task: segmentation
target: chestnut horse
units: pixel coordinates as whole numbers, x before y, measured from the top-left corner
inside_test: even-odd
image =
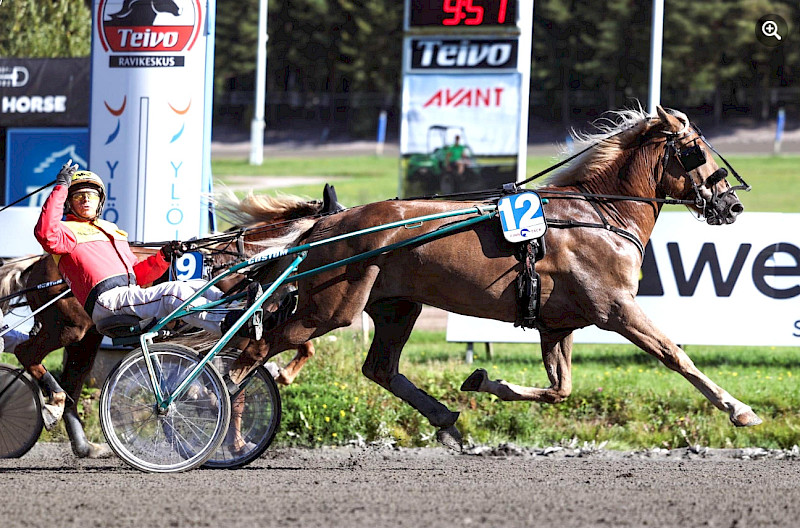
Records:
[[[35,375],[43,359],[54,350],[64,347],[65,355],[60,384],[72,401],[78,401],[85,380],[92,368],[103,337],[96,329],[92,320],[75,297],[69,294],[35,316],[37,330],[15,348],[15,354],[24,367]],[[267,196],[250,195],[241,201],[231,194],[218,197],[218,211],[235,225],[240,218],[250,219],[246,211],[259,210],[259,220],[244,228],[235,227],[232,232],[209,237],[206,250],[210,252],[216,269],[226,268],[238,259],[248,257],[264,249],[262,240],[280,235],[286,221],[308,215],[326,214],[341,208],[335,199],[335,192],[326,186],[324,201],[276,200]],[[0,297],[50,282],[60,281],[61,277],[54,260],[48,255],[7,261],[0,269]],[[112,454],[104,444],[95,444],[87,440],[75,405],[68,404],[64,410],[64,421],[74,454],[79,457],[96,458]],[[314,354],[313,343],[307,342],[298,345],[295,357],[283,368],[269,369],[277,372],[276,383],[290,385],[304,365]],[[37,309],[67,289],[66,285],[62,283],[27,292],[26,299],[32,311]],[[230,277],[218,285],[224,290],[234,287],[243,277]],[[143,255],[152,254],[153,250],[134,248],[134,253]],[[239,340],[232,345],[246,346],[247,340]],[[241,243],[238,248],[236,241],[240,237]]]
[[[632,109],[612,114],[613,125],[602,127],[596,143],[537,189],[548,201],[543,207],[550,226],[545,236],[547,253],[535,266],[540,278],[540,312],[535,325],[541,335],[541,351],[550,386],[545,388],[525,387],[489,378],[484,370],[476,370],[463,384],[460,390],[488,392],[501,399],[558,403],[569,396],[572,389],[571,367],[572,331],[591,325],[620,334],[687,379],[737,426],[751,426],[762,422],[752,409],[714,383],[696,367],[688,355],[652,324],[635,300],[644,250],[666,198],[681,201],[712,225],[731,224],[744,208],[710,153],[711,147],[681,112],[659,109],[656,117]],[[439,442],[459,450],[462,437],[455,425],[459,415],[420,389],[398,371],[399,359],[423,304],[465,315],[514,322],[518,315],[515,283],[523,265],[515,258],[515,245],[504,239],[499,218],[464,226],[448,236],[428,240],[321,270],[298,281],[298,308],[291,317],[244,350],[231,367],[230,378],[236,384],[256,365],[278,353],[353,322],[364,310],[374,319],[375,336],[361,370],[364,375],[417,409],[436,429]],[[312,244],[373,226],[487,204],[424,200],[392,200],[355,207],[333,216],[298,221],[294,246],[312,243],[298,272],[312,270],[436,230],[454,221],[450,218],[383,230],[322,245]],[[704,157],[698,165],[687,162],[690,157]],[[280,269],[288,256],[273,263]]]

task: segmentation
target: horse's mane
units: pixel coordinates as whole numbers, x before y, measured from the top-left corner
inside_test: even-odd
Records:
[[[297,196],[287,195],[272,196],[266,195],[254,195],[251,191],[241,201],[233,192],[229,191],[215,195],[215,201],[216,210],[220,217],[237,227],[251,227],[256,225],[296,219],[313,216],[320,212],[323,204],[319,201],[308,201]]]
[[[591,145],[596,145],[577,157],[564,167],[543,180],[542,185],[564,186],[583,182],[593,175],[603,172],[610,167],[632,142],[636,138],[646,133],[660,121],[647,114],[643,108],[639,107],[608,112],[601,118],[592,122],[595,132],[580,132],[573,129],[570,134],[574,142],[575,151],[580,151]],[[671,109],[667,111],[674,115],[685,124],[689,122],[686,114]]]

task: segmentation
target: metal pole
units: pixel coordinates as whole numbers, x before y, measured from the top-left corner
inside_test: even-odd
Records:
[[[656,114],[656,107],[660,104],[661,82],[661,73],[663,32],[664,0],[653,0],[653,8],[651,38],[650,69],[649,84],[648,112],[651,116]]]
[[[251,134],[250,165],[259,165],[263,164],[263,148],[265,121],[264,120],[266,85],[267,42],[268,38],[267,29],[268,0],[260,0],[259,11],[259,18],[256,73],[255,102],[254,115],[251,124]]]

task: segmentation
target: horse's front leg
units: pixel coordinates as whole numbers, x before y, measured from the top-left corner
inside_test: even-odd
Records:
[[[607,322],[599,326],[604,329],[615,331],[643,350],[658,358],[667,367],[681,374],[693,385],[714,405],[719,409],[728,412],[731,422],[737,426],[752,426],[760,424],[762,420],[745,404],[734,398],[726,391],[717,385],[698,369],[686,353],[661,332],[650,320],[634,300],[618,303],[618,309],[611,313]]]
[[[572,390],[571,371],[571,354],[573,341],[572,333],[551,334],[546,332],[541,332],[541,343],[543,362],[551,384],[549,388],[526,387],[513,384],[503,380],[490,380],[485,369],[477,369],[465,380],[461,387],[461,391],[474,391],[490,393],[505,401],[533,401],[549,403],[557,403],[562,401],[570,395]]]
[[[279,373],[275,380],[279,384],[286,386],[291,384],[309,359],[315,354],[313,342],[309,341],[299,346],[294,357]]]

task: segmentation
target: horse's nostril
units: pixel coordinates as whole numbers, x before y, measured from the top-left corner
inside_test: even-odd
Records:
[[[734,203],[730,208],[730,213],[733,215],[737,215],[741,214],[744,210],[743,204],[739,203]]]

